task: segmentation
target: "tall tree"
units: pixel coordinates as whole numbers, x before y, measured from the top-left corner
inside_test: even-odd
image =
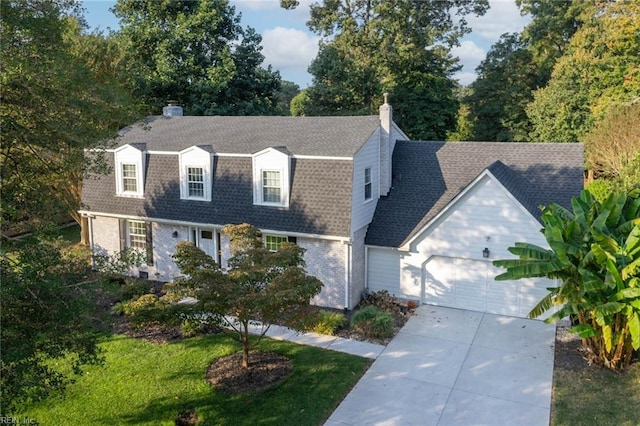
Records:
[[[83,365],[100,363],[101,359],[94,323],[96,302],[89,297],[86,285],[79,284],[91,271],[86,259],[61,251],[60,242],[39,236],[24,241],[0,254],[0,272],[2,279],[0,290],[0,346],[0,411],[3,416],[15,413],[22,403],[43,399],[56,392],[64,390],[75,374],[80,373]]]
[[[1,1],[0,29],[3,42],[1,56],[3,65],[0,110],[0,125],[2,129],[2,146],[0,156],[0,172],[3,176],[2,195],[2,229],[4,233],[15,222],[48,222],[70,214],[79,223],[80,194],[83,171],[100,165],[87,161],[83,149],[104,147],[120,127],[130,121],[135,112],[134,104],[122,85],[117,64],[119,53],[118,48],[99,34],[83,34],[76,2],[71,0],[52,0],[42,2],[20,1]]]
[[[328,114],[350,114],[375,113],[383,90],[391,93],[398,122],[412,138],[442,139],[453,126],[458,104],[453,94],[454,84],[449,78],[456,69],[456,59],[450,56],[450,50],[469,29],[465,17],[469,14],[481,15],[489,8],[486,0],[441,1],[379,0],[325,1],[312,4],[309,28],[324,38],[319,54],[309,70],[314,76],[314,84],[309,90],[309,112]],[[281,1],[282,7],[291,8],[298,6],[298,1]]]
[[[640,4],[634,1],[625,0],[605,2],[591,11],[590,15],[572,37],[566,53],[556,62],[549,85],[535,93],[534,100],[526,110],[533,125],[532,139],[554,142],[566,142],[581,141],[595,122],[603,116],[612,104],[628,102],[640,97],[640,41],[638,37],[640,30]]]
[[[121,24],[120,36],[127,45],[129,69],[135,93],[143,99],[151,111],[156,112],[171,99],[183,105],[188,115],[254,115],[274,113],[281,76],[269,68],[261,68],[263,57],[260,44],[261,38],[253,29],[242,30],[240,18],[226,0],[181,0],[177,1],[133,0],[119,0],[113,9]]]
[[[249,351],[258,344],[272,323],[292,318],[300,309],[309,305],[311,299],[321,291],[322,283],[316,278],[305,273],[303,255],[304,249],[292,243],[282,243],[276,252],[272,252],[265,248],[260,230],[249,224],[227,225],[221,230],[230,238],[232,256],[229,260],[227,271],[223,272],[212,258],[190,243],[179,243],[174,258],[184,276],[177,279],[169,286],[172,293],[178,296],[193,296],[199,301],[192,307],[198,312],[208,312],[219,317],[221,321],[233,330],[233,334],[243,347],[242,367],[246,369],[249,365]],[[249,333],[251,323],[257,320],[261,321],[263,325],[262,333],[253,342]]]
[[[470,85],[471,93],[462,100],[469,108],[469,119],[472,123],[472,132],[471,139],[479,141],[526,141],[530,130],[530,125],[526,113],[526,107],[533,99],[533,91],[544,85],[544,79],[534,62],[532,53],[522,42],[518,34],[504,34],[491,48],[486,57],[476,69],[480,76]]]

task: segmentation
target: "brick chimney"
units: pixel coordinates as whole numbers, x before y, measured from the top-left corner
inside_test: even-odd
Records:
[[[163,116],[168,117],[184,116],[183,115],[183,109],[182,107],[175,104],[175,101],[168,101],[168,105],[164,107],[163,108]]]
[[[393,119],[393,108],[388,103],[388,93],[384,93],[384,102],[379,109],[379,114],[381,126],[380,133],[380,195],[385,196],[387,195],[391,186],[392,166],[392,155],[395,143],[391,136]]]

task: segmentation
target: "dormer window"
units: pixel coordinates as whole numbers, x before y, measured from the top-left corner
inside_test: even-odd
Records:
[[[262,180],[263,196],[262,201],[265,203],[272,203],[281,204],[281,175],[280,171],[274,170],[262,170]]]
[[[253,155],[253,192],[254,204],[258,205],[280,207],[289,207],[290,156],[284,149],[272,148],[268,148]]]
[[[180,172],[180,184],[181,199],[203,201],[211,201],[212,185],[212,153],[201,147],[194,146],[186,149],[179,153]]]
[[[364,169],[364,197],[365,201],[370,200],[372,197],[372,189],[371,172],[371,168],[369,167]]]
[[[145,153],[141,147],[128,145],[116,149],[114,159],[115,163],[116,185],[116,195],[126,197],[135,197],[142,198],[144,194],[144,157]]]
[[[188,198],[204,198],[204,169],[201,167],[187,167],[188,193]]]

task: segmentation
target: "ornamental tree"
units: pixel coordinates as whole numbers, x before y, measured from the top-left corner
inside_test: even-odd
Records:
[[[575,325],[571,330],[582,338],[583,351],[589,361],[613,370],[622,369],[630,363],[634,352],[640,350],[640,189],[626,193],[613,193],[601,204],[586,190],[572,200],[572,212],[554,203],[545,208],[542,216],[543,232],[550,248],[546,249],[527,243],[517,243],[508,250],[519,259],[496,260],[494,265],[506,268],[506,272],[497,276],[495,280],[508,280],[532,277],[544,277],[560,280],[560,286],[549,289],[549,293],[529,312],[529,317],[536,318],[553,307],[559,308],[544,321],[551,324],[565,317],[572,317]]]
[[[227,270],[223,271],[213,259],[191,243],[183,242],[178,244],[174,260],[184,275],[173,282],[170,287],[170,292],[180,297],[193,297],[198,300],[193,306],[194,312],[206,312],[216,317],[230,329],[234,338],[242,344],[243,350],[242,367],[246,369],[249,365],[249,351],[259,343],[271,324],[291,318],[303,308],[309,305],[311,299],[321,291],[322,283],[316,278],[305,273],[303,257],[304,249],[292,243],[282,243],[277,252],[271,252],[264,247],[260,231],[252,225],[245,224],[227,225],[221,230],[231,239],[231,250],[232,256],[229,260]],[[259,321],[262,325],[258,338],[251,340],[249,332],[254,321]]]

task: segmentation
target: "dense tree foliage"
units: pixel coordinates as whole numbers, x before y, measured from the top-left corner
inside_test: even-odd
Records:
[[[0,355],[1,415],[9,415],[23,402],[39,400],[64,389],[84,364],[94,364],[100,362],[100,355],[97,344],[98,340],[93,324],[95,303],[88,297],[87,289],[79,285],[90,271],[86,258],[63,252],[58,241],[43,237],[27,239],[6,252],[0,255],[0,271],[2,278],[0,289],[1,350]]]
[[[1,80],[0,125],[2,129],[2,145],[0,157],[0,172],[2,176],[2,232],[17,222],[52,221],[64,215],[70,215],[80,222],[77,212],[80,206],[81,178],[85,170],[95,168],[100,165],[88,163],[83,154],[83,149],[108,146],[108,138],[115,135],[116,130],[129,122],[135,111],[133,102],[122,84],[118,68],[121,52],[118,47],[98,34],[84,34],[76,14],[75,2],[63,0],[41,2],[21,1],[1,1],[0,28],[3,44],[0,54],[3,66]]]
[[[476,69],[479,76],[471,85],[471,93],[462,100],[469,110],[468,118],[472,128],[469,140],[486,141],[527,141],[531,126],[525,111],[526,107],[533,99],[533,91],[540,87],[544,84],[544,79],[534,61],[532,51],[523,44],[518,34],[504,34],[497,43],[493,45],[487,56]]]
[[[119,0],[113,11],[120,20],[121,28],[119,35],[127,47],[128,68],[135,94],[141,97],[153,112],[158,112],[170,99],[184,106],[186,115],[262,115],[275,113],[280,79],[279,73],[261,67],[263,59],[260,35],[250,28],[245,30],[240,25],[240,18],[228,1],[212,0],[181,0],[177,1],[133,0]]]
[[[302,308],[309,305],[311,299],[321,291],[322,283],[314,277],[307,275],[304,269],[303,249],[292,243],[282,243],[276,252],[271,252],[265,248],[260,231],[249,224],[225,225],[222,231],[230,238],[232,256],[229,260],[227,269],[224,273],[220,267],[212,258],[190,243],[179,243],[174,258],[183,275],[170,285],[170,292],[180,297],[188,296],[196,298],[198,302],[193,306],[194,312],[208,312],[217,316],[233,330],[236,338],[243,346],[242,368],[249,368],[249,350],[257,345],[268,329],[269,325],[277,321],[285,321],[293,316]],[[253,343],[249,334],[251,324],[259,319],[263,326],[261,333]]]
[[[304,102],[304,115],[350,115],[375,113],[382,100],[381,93],[389,92],[393,101],[396,122],[413,138],[426,139],[443,139],[448,131],[454,128],[458,103],[453,93],[455,85],[450,76],[457,68],[457,60],[450,55],[450,48],[458,43],[459,38],[469,31],[465,17],[470,14],[483,15],[489,4],[484,0],[440,1],[376,0],[335,1],[327,0],[312,4],[309,28],[324,38],[318,56],[308,69],[314,77],[313,85],[307,90],[308,101]],[[282,7],[297,7],[298,1],[281,1]]]
[[[614,370],[623,368],[631,362],[634,352],[640,350],[640,190],[624,193],[612,193],[603,203],[597,202],[587,190],[572,200],[572,212],[554,203],[546,207],[542,216],[543,231],[550,250],[526,243],[518,243],[508,250],[519,258],[495,261],[494,265],[506,268],[506,272],[498,276],[497,281],[533,277],[545,277],[562,280],[558,287],[549,289],[550,293],[530,312],[529,317],[536,317],[554,307],[559,307],[546,321],[551,323],[572,315],[577,325],[570,330],[582,337],[584,353],[594,362]]]
[[[591,10],[588,17],[572,37],[567,49],[567,53],[556,61],[549,84],[535,93],[535,100],[526,108],[534,127],[532,139],[553,142],[565,142],[582,141],[596,121],[603,116],[613,104],[630,101],[640,96],[640,3],[633,1],[611,1]]]

